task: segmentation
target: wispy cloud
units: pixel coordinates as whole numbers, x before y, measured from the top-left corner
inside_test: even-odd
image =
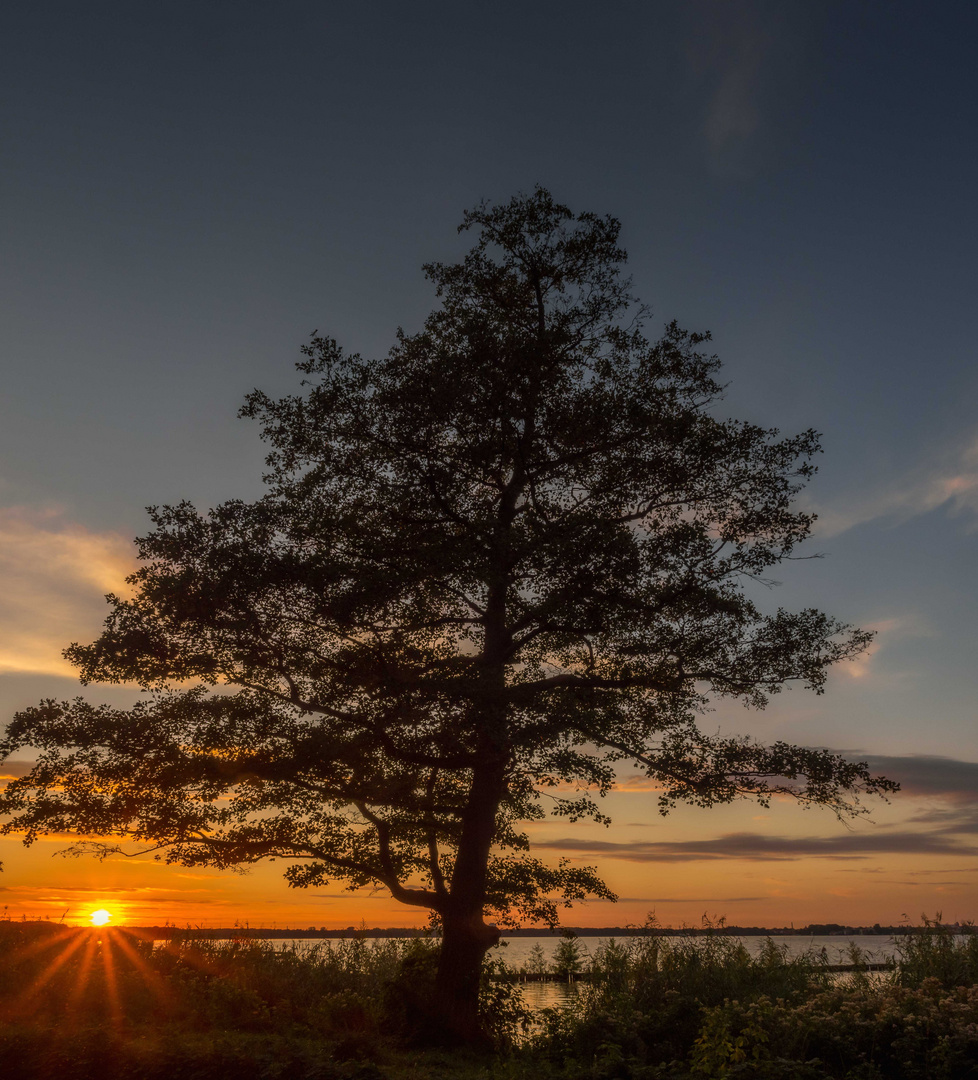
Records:
[[[866,623],[862,628],[873,632],[875,636],[865,650],[853,659],[841,665],[838,671],[852,678],[860,679],[870,675],[875,657],[889,644],[900,639],[931,637],[934,631],[915,616],[896,616]]]
[[[978,855],[978,845],[961,842],[956,837],[930,831],[882,831],[869,834],[846,833],[828,837],[786,837],[746,832],[725,834],[715,838],[696,840],[652,842],[618,842],[585,840],[572,838],[535,842],[536,848],[637,862],[678,862],[738,859],[753,861],[787,861],[811,857],[845,860],[866,858],[883,854],[938,854],[968,856]]]
[[[720,0],[691,0],[685,9],[689,23],[687,58],[692,76],[705,96],[702,133],[711,165],[722,174],[751,172],[750,166],[765,138],[776,104],[783,95],[785,81],[793,78],[795,65],[786,62],[796,36],[791,27],[793,13],[783,4],[774,4],[760,0],[743,0],[736,5]]]
[[[147,886],[133,887],[70,885],[62,885],[54,886],[45,884],[39,885],[22,884],[9,886],[0,886],[0,892],[15,893],[30,896],[35,896],[39,899],[61,899],[73,896],[100,895],[111,893],[136,899],[163,897],[174,902],[194,902],[193,898],[181,901],[177,894],[185,895],[205,893],[209,896],[218,894],[221,890],[201,889],[188,889],[169,886],[156,888]],[[56,896],[46,895],[56,891]]]
[[[752,896],[732,896],[730,897],[658,897],[636,898],[621,898],[619,902],[626,901],[656,904],[681,903],[739,903],[758,902],[770,899],[770,897]]]
[[[952,512],[978,514],[978,437],[974,437],[969,443],[947,452],[938,460],[933,461],[872,491],[859,491],[831,506],[815,507],[818,517],[814,531],[816,536],[833,537],[859,525],[881,519],[899,523],[946,505]]]
[[[68,520],[57,511],[41,511],[17,507],[0,509],[0,672],[70,675],[74,672],[60,654],[69,641],[95,637],[106,614],[104,593],[125,590],[124,579],[135,563],[132,541],[113,532],[96,533]]]
[[[638,773],[633,773],[620,777],[612,786],[612,790],[635,793],[641,793],[658,792],[663,790],[663,784],[644,774]]]
[[[929,870],[918,870],[908,871],[909,876],[922,876],[943,874],[956,873],[978,873],[978,867],[966,867],[962,868]]]

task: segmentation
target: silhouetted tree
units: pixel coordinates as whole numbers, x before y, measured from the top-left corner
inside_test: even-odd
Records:
[[[581,946],[575,935],[571,932],[565,932],[557,946],[554,952],[552,967],[553,974],[559,979],[568,979],[572,976],[581,972],[583,964]]]
[[[303,351],[304,391],[277,401],[254,391],[241,412],[260,421],[269,450],[266,496],[255,502],[230,501],[203,515],[186,503],[151,510],[155,530],[139,541],[133,599],[115,598],[101,638],[65,651],[86,682],[136,682],[153,692],[129,710],[49,700],[16,716],[0,749],[38,748],[37,767],[8,786],[0,801],[10,832],[68,831],[151,842],[167,862],[232,868],[270,857],[286,860],[292,886],[383,885],[397,901],[435,912],[444,933],[435,996],[446,1034],[476,1039],[478,967],[499,933],[485,918],[556,921],[558,903],[610,892],[591,869],[533,859],[521,823],[542,817],[542,795],[559,816],[605,820],[593,797],[610,789],[618,762],[637,764],[659,785],[662,811],[683,799],[703,806],[783,792],[843,815],[859,812],[859,795],[893,789],[864,766],[825,752],[703,733],[695,718],[712,697],[740,698],[757,707],[793,679],[820,691],[829,665],[859,653],[869,638],[814,610],[763,614],[743,590],[804,540],[813,519],[790,508],[819,445],[812,430],[793,437],[716,416],[718,360],[699,351],[708,338],[669,324],[659,341],[647,340],[622,267],[617,220],[569,211],[540,189],[502,205],[481,205],[462,220],[477,241],[461,263],[424,267],[442,301],[417,335],[401,333],[386,359],[370,362],[317,335]]]

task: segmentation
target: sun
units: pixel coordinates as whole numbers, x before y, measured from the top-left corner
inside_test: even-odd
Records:
[[[105,909],[100,909],[91,913],[89,917],[92,925],[97,926],[107,926],[112,917],[111,913]]]

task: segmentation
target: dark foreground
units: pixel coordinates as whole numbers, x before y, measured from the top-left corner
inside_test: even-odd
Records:
[[[488,967],[482,995],[488,1046],[476,1052],[419,1047],[417,1032],[432,1029],[425,1016],[436,945],[428,940],[325,941],[309,949],[283,951],[255,939],[226,942],[174,938],[164,950],[121,930],[75,930],[41,924],[0,922],[0,1076],[7,1080],[238,1080],[433,1080],[439,1078],[518,1080],[698,1080],[711,1077],[762,1080],[960,1080],[978,1076],[978,937],[959,938],[928,924],[906,937],[894,971],[872,974],[854,953],[855,971],[839,977],[818,954],[789,960],[773,941],[756,960],[727,936],[645,937],[610,945],[587,962],[589,979],[580,985],[572,1008],[529,1015],[498,962]],[[570,943],[561,960],[569,969],[576,965]]]

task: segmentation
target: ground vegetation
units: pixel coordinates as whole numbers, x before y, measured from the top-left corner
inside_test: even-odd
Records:
[[[773,939],[755,956],[729,936],[708,933],[684,938],[649,935],[606,943],[586,957],[585,980],[568,989],[567,1005],[530,1015],[518,1000],[518,972],[494,959],[483,968],[482,1003],[493,1020],[494,1043],[480,1051],[434,1052],[414,1045],[410,1012],[435,983],[437,953],[431,942],[339,941],[300,949],[252,940],[218,942],[185,936],[158,947],[119,932],[56,931],[30,924],[0,923],[0,1071],[6,1080],[48,1080],[69,1075],[85,1080],[161,1080],[178,1075],[210,1080],[449,1080],[732,1080],[963,1080],[978,1073],[978,936],[959,936],[933,922],[902,936],[892,972],[872,973],[856,948],[847,974],[834,973],[820,950],[792,958]]]

